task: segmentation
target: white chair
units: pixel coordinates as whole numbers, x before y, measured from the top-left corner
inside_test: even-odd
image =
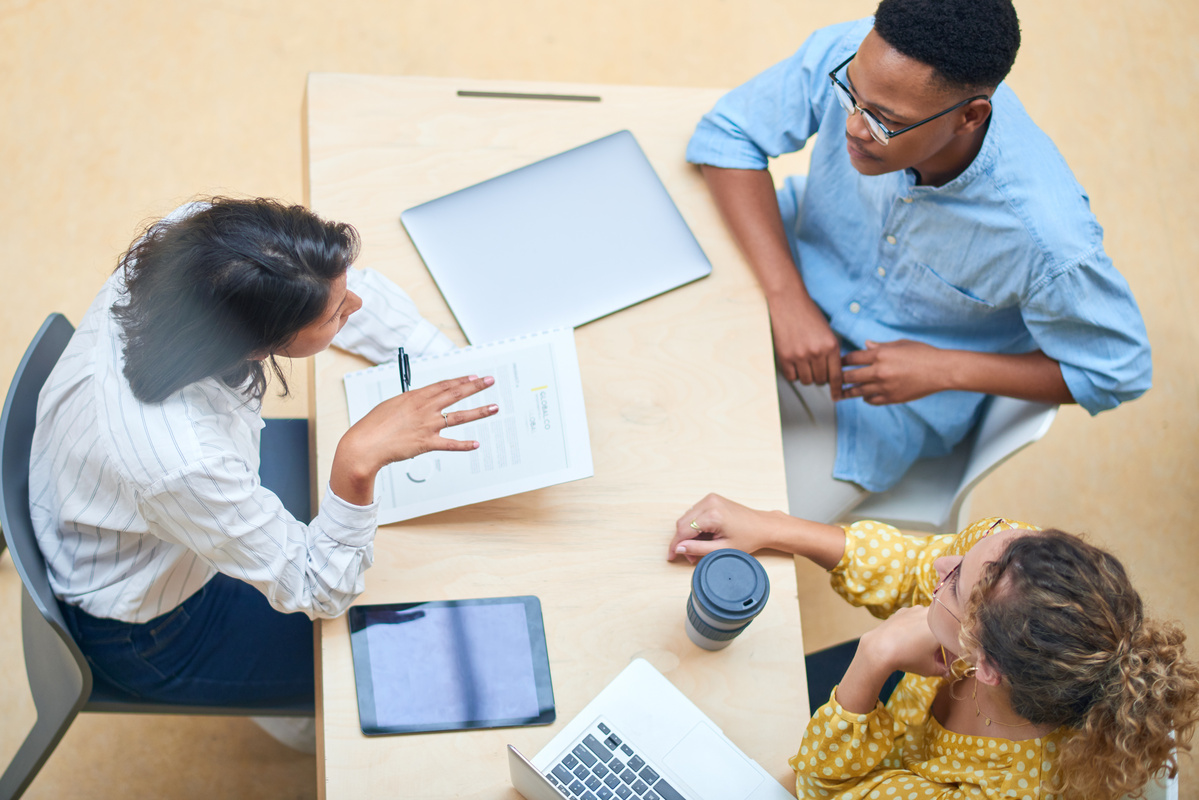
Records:
[[[887,491],[872,495],[846,515],[842,521],[875,520],[889,523],[901,529],[941,533],[957,533],[967,515],[970,494],[978,483],[1011,456],[1044,436],[1057,414],[1058,406],[991,395],[986,399],[981,417],[973,431],[946,456],[917,461],[900,482]]]
[[[1151,780],[1146,787],[1140,800],[1179,800],[1178,779],[1176,775],[1174,778],[1163,778],[1160,780]]]

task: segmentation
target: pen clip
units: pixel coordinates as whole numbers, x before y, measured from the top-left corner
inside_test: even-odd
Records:
[[[407,392],[410,387],[411,377],[409,358],[403,347],[399,347],[397,354],[397,363],[400,379],[401,394]]]

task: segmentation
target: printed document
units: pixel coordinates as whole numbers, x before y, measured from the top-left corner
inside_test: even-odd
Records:
[[[588,477],[594,474],[573,328],[560,328],[411,361],[412,389],[465,375],[494,376],[494,385],[449,407],[446,412],[498,404],[498,414],[445,430],[446,438],[480,441],[480,448],[466,452],[432,452],[386,466],[378,475],[374,494],[380,503],[378,522],[384,524]],[[357,422],[379,403],[401,393],[398,365],[394,361],[344,376],[351,425]]]

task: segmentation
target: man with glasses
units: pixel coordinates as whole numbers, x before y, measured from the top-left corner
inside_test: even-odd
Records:
[[[835,521],[870,492],[887,490],[919,458],[946,454],[975,424],[985,393],[1056,403],[1078,403],[1094,414],[1141,395],[1150,385],[1151,365],[1145,326],[1128,286],[1102,249],[1102,233],[1083,191],[1047,136],[1034,124],[1004,81],[1019,47],[1019,24],[1010,0],[882,0],[874,17],[816,31],[796,54],[726,95],[700,122],[687,150],[687,160],[700,165],[722,214],[754,270],[768,300],[777,359],[791,512],[812,519]],[[789,178],[776,195],[767,159],[801,149],[815,134],[809,175]]]

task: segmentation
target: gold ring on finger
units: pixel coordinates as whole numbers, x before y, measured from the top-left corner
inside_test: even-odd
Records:
[[[698,525],[696,520],[692,520],[690,524],[690,527],[696,530],[701,530],[700,526]]]

